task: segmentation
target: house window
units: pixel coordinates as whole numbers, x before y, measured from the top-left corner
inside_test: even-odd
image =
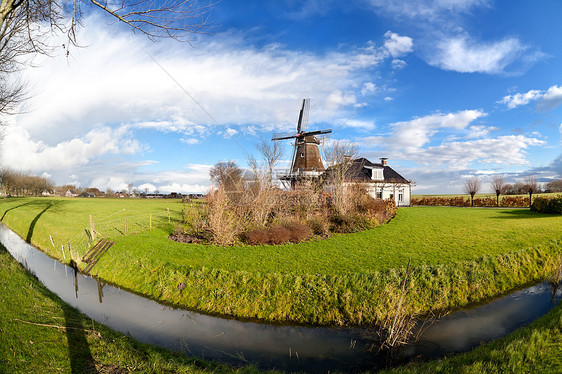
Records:
[[[312,167],[312,171],[316,171],[316,168],[314,167]]]
[[[389,199],[394,200],[394,194],[390,194]]]
[[[372,179],[375,180],[382,180],[383,178],[382,170],[372,169]]]
[[[300,156],[302,158],[304,158],[304,153],[301,153]]]
[[[399,202],[403,202],[403,193],[401,192],[399,192],[398,196],[398,200]]]
[[[383,195],[382,190],[382,189],[376,192],[376,196],[378,199],[382,199],[382,193]]]

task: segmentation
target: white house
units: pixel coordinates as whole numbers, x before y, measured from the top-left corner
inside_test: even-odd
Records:
[[[365,158],[359,158],[352,161],[352,164],[346,173],[346,180],[350,183],[359,183],[364,184],[368,192],[375,198],[390,199],[394,199],[397,206],[410,206],[411,196],[411,181],[407,180],[393,169],[387,164],[387,158],[380,158],[381,162],[377,164],[371,162]]]

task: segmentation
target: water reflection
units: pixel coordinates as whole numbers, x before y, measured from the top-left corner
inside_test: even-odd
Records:
[[[342,371],[350,372],[387,366],[390,359],[395,360],[395,356],[378,355],[369,350],[372,345],[372,334],[361,328],[317,328],[298,326],[276,326],[218,318],[166,306],[85,276],[37,251],[4,226],[0,224],[0,240],[13,256],[37,276],[40,281],[63,300],[95,320],[144,342],[202,358],[218,360],[236,365],[252,363],[263,369],[275,368],[280,370],[317,372]],[[429,358],[469,350],[483,342],[493,340],[506,334],[544,314],[561,300],[561,292],[557,289],[553,295],[551,286],[545,282],[477,308],[456,313],[437,321],[426,329],[418,343],[405,347],[399,352],[401,359],[406,360],[416,357]],[[72,271],[72,281],[68,276],[68,270]]]

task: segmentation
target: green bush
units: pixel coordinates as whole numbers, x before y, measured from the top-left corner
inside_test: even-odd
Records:
[[[356,214],[348,213],[350,214],[343,214],[335,213],[330,219],[331,226],[330,228],[332,232],[339,233],[351,233],[360,231],[372,228],[377,226],[378,222],[377,218],[372,218],[364,215]]]
[[[554,214],[562,214],[562,196],[558,195],[558,196],[553,198],[543,197],[536,197],[533,202],[531,206],[531,210],[541,213]]]

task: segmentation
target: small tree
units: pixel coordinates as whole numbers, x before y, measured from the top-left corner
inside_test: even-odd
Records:
[[[358,154],[358,148],[353,144],[345,141],[337,140],[324,149],[324,158],[328,166],[326,174],[326,182],[333,196],[333,205],[338,213],[345,214],[350,206],[348,199],[348,195],[345,183],[348,172]]]
[[[271,141],[261,138],[256,145],[257,149],[261,155],[267,169],[266,172],[266,182],[271,185],[273,177],[273,170],[275,166],[284,155],[284,152],[280,142],[275,141]]]
[[[491,186],[492,190],[496,193],[497,201],[497,207],[499,207],[499,198],[500,194],[504,193],[505,185],[505,181],[504,177],[499,175],[494,175],[491,181]]]
[[[562,179],[558,179],[547,183],[546,185],[546,189],[550,192],[562,192]]]
[[[231,160],[232,161],[224,161],[218,162],[215,166],[211,168],[209,172],[211,180],[217,187],[223,187],[226,193],[233,192],[239,190],[240,184],[242,181],[243,171],[237,166],[236,162]]]
[[[481,188],[481,182],[479,178],[477,177],[471,177],[465,181],[465,186],[464,184],[465,191],[468,195],[469,193],[471,197],[471,206],[473,206],[473,202],[474,196]]]
[[[524,187],[525,191],[529,194],[529,207],[531,207],[532,201],[532,195],[540,191],[540,187],[535,177],[533,176],[529,176],[524,179]]]

